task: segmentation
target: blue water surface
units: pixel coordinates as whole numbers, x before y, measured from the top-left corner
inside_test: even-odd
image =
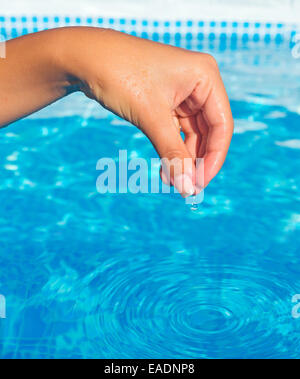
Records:
[[[28,118],[0,131],[0,291],[7,299],[7,319],[0,319],[0,357],[5,358],[300,358],[300,320],[292,317],[292,297],[300,291],[300,262],[299,239],[300,209],[299,199],[300,99],[300,61],[294,60],[288,48],[255,49],[212,51],[218,59],[230,96],[236,124],[236,130],[228,158],[222,171],[206,190],[204,202],[197,212],[191,212],[179,195],[153,194],[100,195],[96,189],[96,163],[102,157],[118,158],[119,149],[128,149],[129,155],[150,158],[157,157],[153,147],[139,131],[107,113],[99,118],[90,113],[76,115],[75,101],[86,101],[73,94],[63,106],[64,117],[48,111],[48,117]]]

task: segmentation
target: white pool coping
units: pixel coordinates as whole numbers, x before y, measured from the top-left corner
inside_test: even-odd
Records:
[[[0,15],[63,15],[117,17],[132,18],[140,18],[164,20],[179,20],[194,19],[222,21],[232,20],[239,21],[244,20],[250,21],[293,23],[300,24],[300,0],[294,0],[183,0],[63,0],[49,0],[45,1],[33,0],[13,0],[12,2],[0,0]]]

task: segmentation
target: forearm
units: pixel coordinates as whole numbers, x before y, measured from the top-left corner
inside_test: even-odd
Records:
[[[134,102],[142,103],[144,91],[139,87],[146,82],[147,77],[148,83],[152,83],[151,72],[153,68],[148,66],[148,62],[153,61],[159,67],[155,54],[161,53],[165,56],[176,59],[177,50],[158,44],[141,39],[132,37],[109,29],[82,27],[71,27],[50,30],[25,36],[7,42],[6,59],[0,59],[0,127],[8,124],[41,109],[74,91],[81,91],[114,112],[127,119],[136,125],[140,122],[137,117],[131,119],[132,112],[121,104],[120,99],[126,99],[129,94],[134,95]],[[136,82],[131,70],[143,76],[143,83]],[[145,49],[146,44],[151,48]]]
[[[78,82],[66,71],[63,56],[64,48],[61,33],[56,30],[51,30],[22,37],[7,42],[6,49],[6,59],[0,59],[0,127],[10,123],[45,107],[73,91],[78,89]]]
[[[190,194],[195,192],[194,184],[197,176],[195,164],[197,158],[204,158],[205,170],[205,187],[219,171],[225,159],[230,143],[233,131],[233,121],[229,101],[215,60],[210,56],[149,41],[106,29],[80,27],[82,28],[62,28],[26,36],[7,42],[7,59],[0,59],[0,127],[8,124],[40,109],[74,91],[81,91],[119,116],[134,124],[148,136],[161,158],[173,159],[177,157],[180,175],[175,174],[176,170],[171,170],[171,181],[181,193]],[[188,185],[183,190],[178,184],[187,178]],[[181,164],[187,158],[192,163],[183,169]],[[197,184],[197,191],[204,187],[202,182]],[[180,126],[186,138],[182,140],[180,132]]]

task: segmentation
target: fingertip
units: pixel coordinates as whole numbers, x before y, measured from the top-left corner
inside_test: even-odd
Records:
[[[213,153],[208,153],[204,160],[205,171],[204,176],[204,187],[206,188],[211,181],[215,178],[220,171],[224,163],[226,156],[227,155],[223,153],[225,152],[211,152]]]
[[[176,188],[184,199],[185,198],[195,195],[196,189],[190,176],[186,174],[182,174],[174,178],[174,184]]]

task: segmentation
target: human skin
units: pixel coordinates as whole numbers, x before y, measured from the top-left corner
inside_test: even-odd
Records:
[[[0,127],[5,126],[40,109],[73,92],[80,91],[109,110],[137,126],[150,140],[161,158],[168,163],[173,160],[174,164],[165,164],[161,177],[175,186],[184,197],[199,193],[203,187],[196,169],[196,158],[204,158],[205,175],[204,176],[204,187],[217,175],[225,160],[231,141],[234,125],[228,97],[215,59],[209,55],[190,51],[134,37],[108,29],[79,27],[54,29],[21,37],[7,42],[5,59],[0,59]],[[180,127],[186,138],[181,138]]]

